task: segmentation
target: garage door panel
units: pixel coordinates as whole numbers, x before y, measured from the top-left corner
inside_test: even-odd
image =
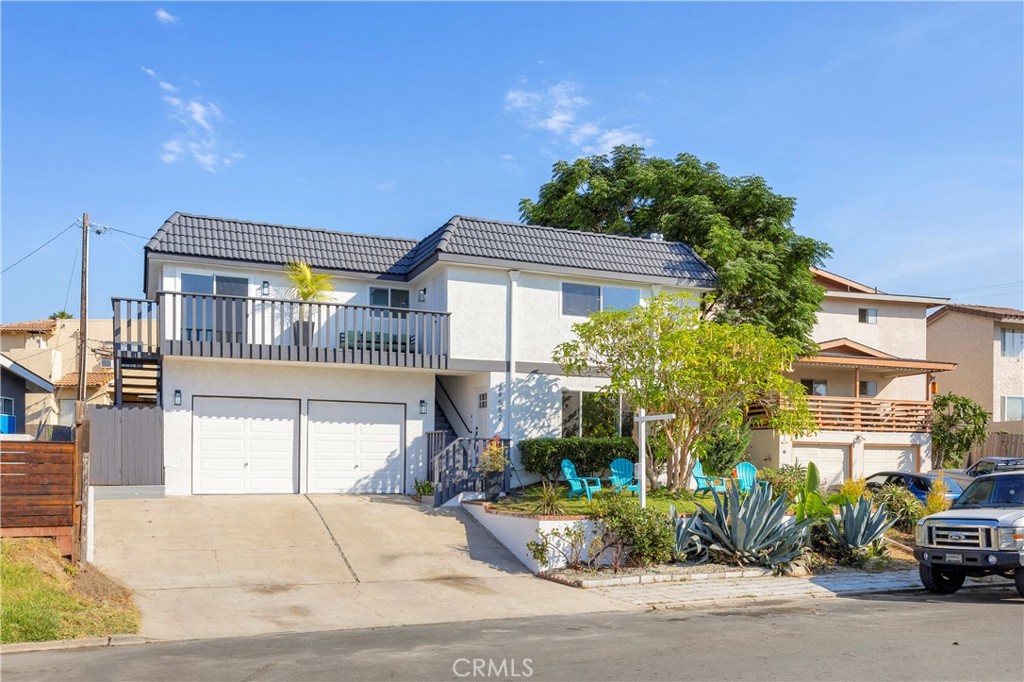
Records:
[[[297,458],[299,401],[196,397],[194,402],[193,421],[193,492],[200,494],[279,493],[297,493]]]
[[[848,448],[844,446],[815,445],[801,445],[794,447],[793,452],[795,458],[801,465],[805,466],[810,462],[814,462],[818,469],[820,477],[824,485],[830,486],[839,484],[846,479],[848,456]]]
[[[309,442],[308,446],[309,476],[308,488],[312,492],[357,493],[403,493],[403,437],[404,409],[401,405],[369,403],[312,401],[309,405]]]
[[[902,471],[913,472],[917,471],[917,449],[913,446],[864,446],[864,475],[868,476],[881,471]]]

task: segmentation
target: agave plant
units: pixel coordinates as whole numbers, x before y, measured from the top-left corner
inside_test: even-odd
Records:
[[[895,524],[896,519],[888,519],[884,505],[880,505],[876,510],[872,511],[872,505],[869,499],[859,498],[855,504],[846,501],[840,508],[840,519],[830,518],[827,523],[831,535],[846,552],[856,552],[876,542],[886,530]]]
[[[703,561],[711,559],[743,565],[759,565],[774,567],[792,562],[804,552],[807,540],[807,529],[815,520],[807,519],[790,524],[783,523],[788,501],[786,494],[773,500],[773,493],[770,486],[755,486],[749,494],[742,497],[737,489],[733,488],[720,497],[714,492],[715,508],[713,512],[698,507],[696,515],[687,520],[676,520],[676,555],[690,560]]]

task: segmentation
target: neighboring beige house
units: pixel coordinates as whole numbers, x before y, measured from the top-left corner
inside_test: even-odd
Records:
[[[73,425],[77,383],[79,321],[74,319],[17,322],[0,325],[0,350],[11,359],[55,385],[54,394],[32,394],[26,397],[26,416],[23,433],[35,434],[41,425]],[[90,319],[89,324],[89,351],[87,403],[110,404],[113,396],[112,323],[110,319]]]
[[[940,385],[941,393],[951,392],[971,398],[989,412],[996,430],[1020,431],[1024,420],[1024,311],[1012,308],[958,304],[947,304],[928,317],[928,334],[927,353],[929,358],[950,358],[957,362],[958,368],[944,377]]]
[[[820,345],[818,354],[798,359],[791,377],[805,385],[821,429],[815,434],[794,439],[766,429],[754,430],[750,457],[758,467],[814,462],[829,485],[886,470],[918,471],[931,469],[931,440],[929,424],[934,376],[957,367],[944,358],[927,359],[927,311],[949,299],[889,294],[826,271],[814,269],[815,282],[827,290],[811,338]]]

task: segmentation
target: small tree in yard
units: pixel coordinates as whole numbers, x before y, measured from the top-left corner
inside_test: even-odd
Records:
[[[676,418],[662,425],[671,450],[666,461],[667,487],[674,492],[685,486],[691,475],[695,451],[720,423],[740,425],[750,404],[763,404],[768,414],[766,425],[784,434],[797,435],[816,430],[817,425],[808,407],[803,386],[783,376],[799,353],[799,341],[777,338],[765,328],[747,324],[731,325],[703,319],[694,299],[687,294],[663,294],[647,300],[645,305],[628,310],[593,313],[588,321],[572,325],[576,338],[557,347],[553,357],[568,374],[606,373],[611,379],[603,391],[622,394],[631,405],[654,413],[674,413]]]
[[[987,439],[987,426],[990,415],[982,406],[966,397],[950,393],[934,397],[933,404],[932,436],[933,462],[936,466],[947,467],[956,467],[962,465],[967,454],[975,445],[983,444]]]

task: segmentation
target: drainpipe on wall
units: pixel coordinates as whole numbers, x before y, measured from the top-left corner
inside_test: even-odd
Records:
[[[515,327],[515,304],[518,279],[520,273],[516,270],[510,270],[508,274],[510,283],[507,307],[506,368],[506,375],[505,416],[503,428],[505,438],[511,440],[512,434],[511,426],[512,416],[512,382],[516,367],[514,351]]]

